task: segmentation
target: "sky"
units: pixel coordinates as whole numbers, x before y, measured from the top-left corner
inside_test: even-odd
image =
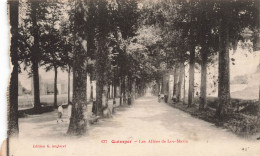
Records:
[[[231,79],[238,75],[251,74],[255,73],[258,65],[259,65],[260,61],[260,51],[257,51],[250,53],[246,50],[242,50],[241,48],[238,48],[236,52],[233,55],[231,51],[230,58],[234,58],[235,60],[235,65],[230,64],[230,73]]]

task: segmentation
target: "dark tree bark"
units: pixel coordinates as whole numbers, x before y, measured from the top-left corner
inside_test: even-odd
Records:
[[[177,95],[178,91],[178,87],[179,77],[179,63],[176,63],[174,71],[174,79],[173,92],[173,96],[175,99],[174,100],[176,100]],[[177,101],[173,101],[175,102]]]
[[[132,81],[131,85],[132,83],[131,88],[131,103],[133,104],[135,100],[136,90],[136,81],[133,77]]]
[[[69,65],[68,74],[68,105],[70,101],[70,74],[71,70],[70,72],[70,67]]]
[[[200,99],[199,110],[205,110],[203,109],[207,108],[207,56],[208,58],[207,53],[208,48],[202,47],[201,52],[201,56],[202,60],[201,65],[201,78],[200,95]]]
[[[40,110],[41,107],[40,102],[40,91],[39,78],[38,63],[37,61],[33,61],[32,64],[33,80],[33,85],[34,89],[33,87],[34,94],[33,92],[34,96],[34,108],[36,112]]]
[[[119,90],[120,94],[120,106],[122,106],[122,100],[123,88],[122,90],[123,84],[122,86],[123,82],[122,84],[122,78],[120,78],[120,87],[119,85],[120,91]]]
[[[108,83],[107,87],[108,85],[107,94],[107,98],[110,99],[111,98],[110,93],[111,95],[110,90],[110,85]]]
[[[97,113],[99,116],[106,117],[110,117],[111,113],[108,107],[108,96],[109,80],[110,74],[109,76],[110,66],[111,64],[108,57],[109,51],[108,52],[108,47],[103,45],[107,45],[109,29],[106,27],[109,25],[108,21],[108,17],[107,2],[103,0],[97,1],[97,3],[98,8],[97,9],[97,35],[96,39],[97,45],[96,58],[96,74],[97,86],[96,91],[97,91],[96,95],[97,95],[96,101],[97,107]]]
[[[209,51],[208,40],[209,40],[208,38],[210,35],[211,30],[209,26],[208,25],[207,16],[206,11],[203,5],[201,5],[201,14],[199,19],[201,24],[200,33],[200,39],[201,49],[200,53],[201,57],[201,80],[200,93],[200,97],[199,110],[201,111],[207,108],[207,64]]]
[[[229,14],[228,5],[224,4],[221,3],[221,9],[220,11],[222,15],[222,19],[220,20],[219,37],[219,64],[218,81],[219,79],[218,88],[218,96],[219,102],[218,107],[216,112],[216,116],[221,119],[223,119],[223,117],[229,113],[230,101],[230,77],[229,58]]]
[[[70,135],[82,135],[86,133],[87,129],[87,104],[86,88],[87,80],[87,72],[86,68],[87,64],[86,57],[86,53],[84,49],[80,46],[81,44],[79,40],[78,32],[80,29],[81,23],[83,19],[82,15],[82,10],[83,12],[81,1],[75,1],[75,14],[73,27],[74,43],[75,43],[73,51],[74,55],[73,56],[73,91],[72,108],[71,117],[68,130],[67,133]]]
[[[57,86],[57,67],[54,67],[54,75],[55,73],[54,78],[54,107],[57,108],[58,107],[57,102],[57,91],[58,93]]]
[[[107,117],[109,116],[108,112],[108,86],[106,81],[107,81],[105,77],[104,70],[105,69],[104,66],[101,65],[101,63],[103,59],[97,59],[96,63],[100,65],[96,65],[96,74],[97,72],[96,78],[97,82],[96,89],[96,98],[97,110],[97,114],[98,116]],[[101,53],[103,52],[99,52],[99,54]]]
[[[161,90],[161,94],[166,94],[164,93],[165,91],[165,86],[166,88],[165,81],[165,75],[163,75],[162,78],[162,83]]]
[[[40,92],[39,75],[38,67],[40,55],[39,40],[39,28],[37,22],[37,11],[39,7],[39,2],[37,1],[32,1],[31,5],[32,11],[32,22],[33,32],[32,32],[34,39],[34,43],[32,49],[32,67],[33,79],[34,103],[34,109],[36,112],[40,110],[41,106],[40,101]]]
[[[127,88],[128,88],[127,83],[127,76],[124,76],[123,79],[123,104],[127,104],[127,97],[128,93]]]
[[[113,96],[114,99],[117,98],[117,86],[116,81],[113,86],[114,91],[113,92],[114,95]]]
[[[186,96],[186,81],[185,68],[185,64],[184,66],[184,74],[183,72],[184,76],[183,80],[184,78],[183,82],[184,81],[183,97],[183,106],[185,104]]]
[[[13,65],[12,70],[9,89],[9,94],[8,113],[8,137],[17,136],[19,132],[18,119],[18,65],[18,47],[17,43],[18,39],[18,23],[19,5],[19,1],[9,1],[9,7],[10,5],[9,12],[9,16],[11,28],[11,35],[12,33],[11,40],[10,54],[12,65]]]
[[[130,85],[130,80],[129,76],[125,76],[125,90],[126,94],[125,92],[126,97],[125,101],[126,99],[125,103],[129,105],[131,104],[128,102],[130,102],[129,97],[130,99],[130,91],[131,93],[130,87],[131,83]]]
[[[157,80],[156,83],[156,96],[160,94],[160,81]]]
[[[157,79],[156,82],[155,91],[154,93],[157,97],[160,93],[160,83]]]
[[[180,102],[182,87],[184,74],[185,70],[184,72],[184,63],[180,63],[180,69],[178,81],[178,86],[177,99],[176,98],[177,102]]]
[[[103,101],[102,98],[104,90],[103,88],[104,86],[104,79],[103,81],[104,76],[102,75],[104,75],[101,65],[99,64],[100,60],[99,62],[100,59],[97,58],[96,63],[96,82],[97,80],[96,85],[96,98],[97,114],[99,116],[103,116],[102,101]]]
[[[113,105],[116,105],[117,91],[117,87],[115,75],[116,76],[114,73],[113,86]]]
[[[190,64],[189,71],[189,84],[188,99],[188,107],[191,107],[193,105],[194,99],[194,79],[195,63],[195,48],[194,44],[191,44],[190,49],[190,61],[189,66]]]
[[[87,129],[87,117],[85,114],[87,108],[86,103],[86,83],[87,75],[86,68],[84,65],[86,60],[81,58],[85,58],[85,54],[83,50],[78,49],[74,51],[74,55],[73,72],[73,95],[72,108],[72,112],[68,131],[67,133],[71,135],[81,135],[85,133]]]

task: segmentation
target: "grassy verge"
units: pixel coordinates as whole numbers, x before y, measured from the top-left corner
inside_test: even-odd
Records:
[[[36,111],[35,112],[34,108],[25,109],[21,110],[18,111],[18,116],[19,118],[26,117],[28,115],[32,115],[41,114],[54,111],[55,107],[54,109],[54,106],[50,106],[44,103],[40,105],[42,106],[40,110]]]
[[[239,136],[246,137],[254,134],[259,132],[259,128],[257,126],[257,110],[258,112],[257,105],[257,101],[250,100],[246,100],[232,99],[231,102],[233,105],[235,102],[239,103],[239,108],[237,105],[233,106],[234,110],[232,114],[225,116],[223,120],[220,120],[215,117],[215,113],[217,104],[217,98],[211,98],[208,100],[208,104],[209,104],[207,109],[203,111],[199,111],[198,106],[199,105],[195,105],[193,106],[188,108],[187,106],[182,103],[171,103],[170,105],[175,108],[179,109],[190,114],[195,117],[206,121],[214,124],[217,126],[225,128],[238,135]]]

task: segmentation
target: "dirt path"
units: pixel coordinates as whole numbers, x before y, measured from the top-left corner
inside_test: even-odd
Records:
[[[151,96],[147,96],[136,100],[134,105],[129,108],[121,108],[112,118],[100,120],[100,122],[90,127],[86,136],[80,137],[69,137],[65,135],[68,126],[68,122],[57,124],[55,120],[56,114],[53,112],[42,115],[20,119],[20,130],[21,132],[19,140],[15,142],[13,147],[17,146],[14,154],[20,153],[23,148],[23,155],[53,155],[57,156],[62,155],[88,155],[92,156],[101,155],[120,155],[139,156],[178,155],[203,155],[207,156],[216,155],[235,156],[244,155],[249,156],[251,155],[260,156],[260,142],[255,140],[251,140],[239,138],[233,134],[204,121],[195,118],[179,110],[173,108],[164,103],[158,103],[156,98]],[[48,148],[47,145],[65,145],[61,148]],[[46,148],[33,148],[33,145],[44,145]],[[112,141],[120,141],[123,143],[112,143]]]

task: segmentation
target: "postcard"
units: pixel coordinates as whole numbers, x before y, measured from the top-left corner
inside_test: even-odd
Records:
[[[7,110],[7,140],[2,146],[2,155],[15,156],[69,156],[73,155],[80,156],[88,155],[93,156],[143,156],[174,155],[183,156],[198,155],[212,156],[216,155],[231,156],[260,156],[260,105],[259,101],[260,93],[260,3],[256,0],[245,1],[241,0],[155,0],[9,0],[6,4],[10,35],[10,44],[9,51],[11,72],[9,81],[7,97],[8,101]]]

